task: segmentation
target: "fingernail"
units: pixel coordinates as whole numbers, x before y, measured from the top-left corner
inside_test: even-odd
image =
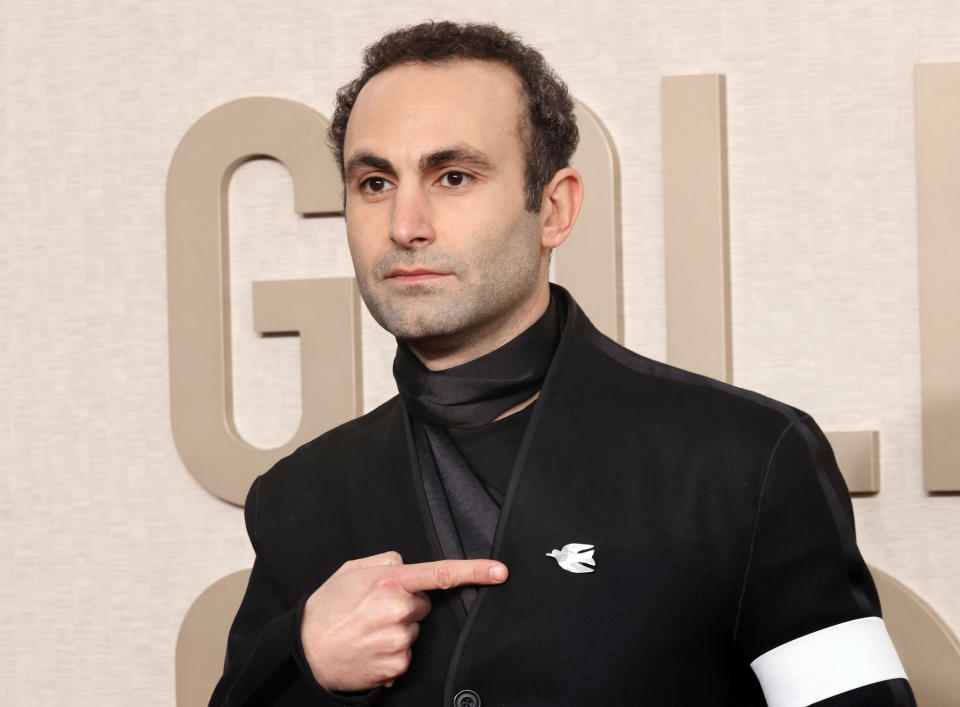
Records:
[[[497,565],[490,568],[489,573],[490,579],[497,582],[501,582],[505,580],[507,576],[507,571],[505,567],[501,565]]]

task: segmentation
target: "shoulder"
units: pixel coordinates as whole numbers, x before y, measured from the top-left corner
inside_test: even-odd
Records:
[[[313,504],[325,499],[332,502],[369,482],[368,477],[377,470],[383,469],[383,460],[403,447],[405,411],[398,398],[394,397],[365,415],[345,423],[304,444],[289,455],[276,462],[270,469],[255,480],[249,492],[246,506],[249,514],[269,515],[282,510],[285,514],[303,506],[306,511]]]
[[[809,416],[800,409],[755,392],[666,364],[633,352],[597,331],[584,317],[570,354],[569,366],[577,374],[565,376],[565,385],[580,382],[599,403],[691,441],[698,438],[717,441],[750,440],[758,445],[757,451],[764,449],[771,451],[778,438],[791,427],[815,426]]]
[[[347,454],[353,455],[359,453],[373,441],[384,436],[391,426],[402,420],[403,408],[397,395],[368,413],[340,425],[311,440],[277,463],[266,475],[278,475],[292,472],[299,468],[312,466],[316,461]]]

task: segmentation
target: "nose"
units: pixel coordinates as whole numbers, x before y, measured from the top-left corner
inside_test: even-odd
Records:
[[[435,238],[431,217],[429,200],[419,187],[410,184],[398,187],[393,202],[393,210],[390,231],[390,239],[402,248],[416,248],[432,243]]]

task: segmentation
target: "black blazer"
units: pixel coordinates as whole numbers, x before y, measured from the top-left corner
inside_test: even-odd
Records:
[[[408,416],[398,397],[303,446],[253,483],[244,512],[256,559],[249,586],[230,633],[225,673],[211,700],[211,705],[278,704],[454,705],[459,692],[472,689],[487,707],[498,705],[765,705],[749,663],[772,648],[825,627],[880,614],[877,594],[855,544],[851,502],[826,440],[809,416],[775,401],[638,356],[600,334],[570,299],[567,325],[524,438],[499,520],[492,555],[511,569],[505,585],[481,589],[467,616],[453,593],[433,592],[433,611],[422,624],[410,669],[392,687],[352,698],[331,695],[314,682],[299,645],[299,625],[305,599],[345,561],[394,549],[409,563],[442,559],[414,457]],[[545,553],[571,542],[595,545],[596,571],[579,575],[565,571]],[[913,705],[905,680],[854,691],[866,701],[835,704]]]

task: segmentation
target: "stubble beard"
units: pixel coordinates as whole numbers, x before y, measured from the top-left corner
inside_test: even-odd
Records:
[[[491,252],[474,260],[469,267],[453,256],[434,257],[428,260],[408,251],[394,251],[378,261],[371,274],[357,279],[363,300],[374,319],[386,330],[400,340],[438,350],[453,350],[495,329],[498,321],[524,300],[532,297],[538,283],[540,267],[539,257],[503,257]],[[433,282],[423,282],[401,287],[382,278],[397,266],[423,267],[451,273]]]

